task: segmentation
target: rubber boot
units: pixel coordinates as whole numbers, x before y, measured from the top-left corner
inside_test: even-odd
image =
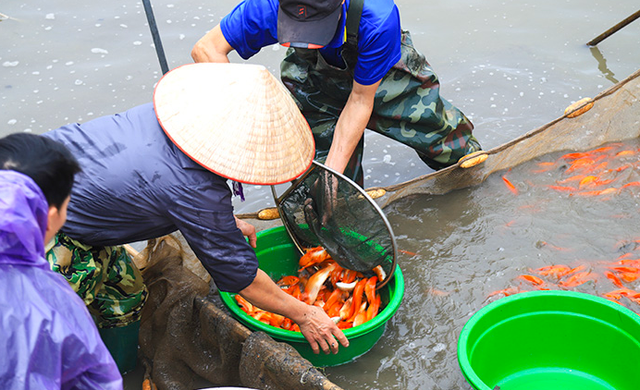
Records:
[[[140,325],[140,321],[136,321],[123,327],[103,328],[99,328],[99,332],[102,339],[117,365],[121,374],[131,371],[136,367],[138,346],[138,338]]]

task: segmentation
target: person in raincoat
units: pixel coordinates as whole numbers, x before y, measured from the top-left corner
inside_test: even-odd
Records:
[[[228,55],[233,49],[244,59],[248,59],[266,46],[278,43],[289,48],[281,66],[281,79],[294,97],[313,131],[316,143],[317,159],[329,167],[348,176],[359,184],[363,185],[362,159],[365,127],[413,148],[428,166],[437,170],[454,164],[467,154],[480,150],[480,144],[472,133],[473,125],[463,113],[440,95],[438,78],[424,56],[415,49],[408,31],[401,30],[399,11],[392,0],[243,0],[211,30],[194,45],[191,55],[195,62],[229,62]]]
[[[89,307],[101,331],[110,330],[115,338],[133,329],[136,336],[147,293],[141,274],[121,245],[160,237],[179,230],[220,290],[239,293],[260,308],[286,316],[296,322],[316,353],[320,351],[338,353],[338,342],[348,347],[347,338],[322,309],[302,303],[284,292],[259,268],[255,252],[256,232],[253,226],[235,217],[233,213],[232,192],[226,180],[231,179],[237,192],[242,193],[237,181],[254,184],[284,183],[296,177],[310,166],[313,155],[313,139],[307,124],[284,88],[264,67],[226,64],[225,69],[210,69],[209,64],[189,64],[167,73],[159,82],[154,93],[154,103],[144,104],[114,115],[109,115],[81,124],[69,124],[42,135],[65,144],[82,165],[83,171],[77,176],[69,209],[67,222],[48,251],[47,258],[55,270],[63,274]],[[264,102],[263,107],[279,107],[281,111],[273,124],[261,116],[252,122],[252,116],[264,111],[255,100],[266,96],[277,96]],[[237,77],[246,77],[247,70],[256,77],[248,86],[268,89],[259,95],[239,88]],[[251,95],[252,106],[233,111],[248,101]],[[273,137],[262,131],[278,133]]]
[[[74,176],[79,170],[78,163],[64,146],[47,138],[27,133],[16,133],[0,139],[0,335],[0,387],[4,390],[35,389],[122,389],[122,378],[113,359],[101,339],[96,326],[83,303],[62,276],[52,271],[45,257],[44,243],[52,239],[57,230],[64,224]]]

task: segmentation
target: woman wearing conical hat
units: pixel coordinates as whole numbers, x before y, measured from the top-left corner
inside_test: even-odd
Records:
[[[267,185],[288,182],[302,174],[311,164],[314,152],[313,138],[308,125],[284,87],[262,65],[190,64],[172,70],[160,80],[155,90],[153,104],[145,104],[115,115],[98,118],[83,124],[71,124],[43,134],[65,144],[80,162],[83,170],[77,177],[69,207],[67,223],[49,248],[48,259],[54,268],[65,275],[88,305],[101,329],[136,329],[147,294],[139,272],[120,245],[160,237],[179,229],[220,290],[239,293],[259,307],[286,316],[297,322],[314,351],[338,352],[338,342],[348,347],[346,337],[320,308],[307,305],[286,294],[259,268],[255,253],[256,235],[253,226],[234,217],[230,181],[238,194],[242,194],[240,183]],[[110,286],[109,291],[95,290],[89,286]]]

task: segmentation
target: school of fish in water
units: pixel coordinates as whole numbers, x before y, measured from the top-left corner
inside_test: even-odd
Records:
[[[623,143],[613,143],[590,151],[565,154],[554,161],[539,162],[531,173],[540,174],[561,171],[561,176],[552,184],[546,184],[547,188],[570,197],[592,197],[602,201],[608,201],[626,191],[632,191],[634,187],[640,187],[640,181],[628,181],[632,174],[623,174],[640,168],[639,149]],[[640,239],[627,242],[621,242],[617,245],[629,251],[610,261],[601,261],[585,262],[574,267],[564,264],[556,264],[533,269],[527,274],[522,274],[516,277],[517,284],[490,293],[487,298],[494,296],[507,296],[536,289],[540,290],[559,289],[568,290],[587,283],[601,284],[601,296],[612,301],[633,309],[633,305],[640,305],[640,292],[629,287],[640,278]],[[502,177],[507,189],[515,195],[519,194],[518,188],[509,180],[507,171]],[[553,247],[558,251],[564,251],[568,248]]]
[[[382,267],[378,266],[373,269],[375,276],[366,277],[361,273],[340,267],[322,247],[314,247],[306,250],[305,254],[299,260],[300,267],[297,276],[290,275],[282,277],[276,283],[282,290],[296,298],[310,305],[321,307],[337,325],[341,329],[348,329],[362,324],[374,318],[379,312],[381,308],[381,298],[376,288],[379,281],[384,280],[386,276]],[[288,330],[300,332],[299,327],[289,318],[257,308],[238,294],[234,297],[242,310],[253,318],[272,326]]]

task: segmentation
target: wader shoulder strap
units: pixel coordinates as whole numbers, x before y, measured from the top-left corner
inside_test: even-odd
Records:
[[[347,13],[346,27],[347,39],[347,44],[356,49],[358,44],[358,34],[360,22],[361,17],[364,3],[364,0],[350,0],[350,4]]]

